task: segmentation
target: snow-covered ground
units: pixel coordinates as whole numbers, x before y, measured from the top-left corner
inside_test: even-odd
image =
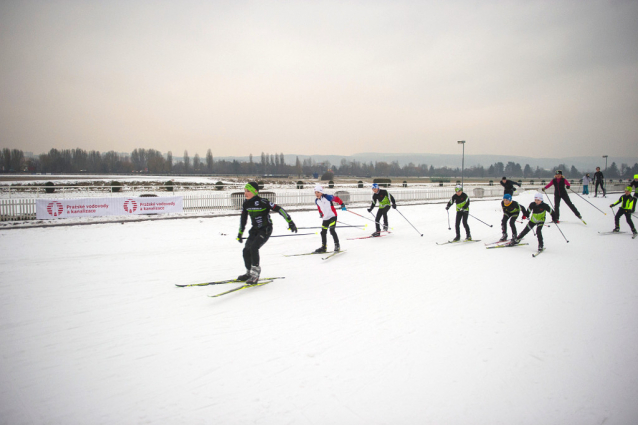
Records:
[[[424,236],[420,236],[396,211],[389,212],[393,234],[379,239],[346,240],[372,231],[338,228],[345,253],[323,262],[319,256],[283,257],[319,247],[319,235],[272,238],[261,251],[263,276],[287,276],[270,284],[215,298],[207,297],[234,286],[176,288],[175,284],[232,278],[243,272],[242,246],[235,239],[239,217],[198,218],[84,226],[0,230],[0,424],[314,424],[560,424],[638,424],[638,284],[635,272],[638,242],[626,234],[601,236],[596,232],[612,230],[613,218],[608,205],[618,197],[588,199],[608,214],[604,216],[574,194],[572,199],[589,225],[585,226],[563,205],[561,227],[569,244],[554,226],[544,230],[547,250],[535,259],[536,237],[527,236],[528,246],[488,250],[482,244],[500,238],[499,201],[473,202],[470,213],[495,227],[491,228],[470,217],[473,237],[484,242],[436,246],[451,237],[443,204],[398,207]],[[291,213],[298,227],[320,225],[316,211]],[[369,223],[353,214],[340,211],[340,220],[352,224]],[[288,234],[283,219],[274,213],[275,234]],[[526,206],[532,199],[531,191],[515,198]]]

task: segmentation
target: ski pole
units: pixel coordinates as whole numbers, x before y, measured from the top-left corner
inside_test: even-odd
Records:
[[[557,221],[554,221],[554,223],[566,241],[568,244],[569,242],[562,231],[558,225]],[[543,193],[547,196],[548,196],[548,201],[549,201],[552,208],[555,211],[553,204],[550,199],[548,195],[545,192],[545,190],[543,190]]]
[[[347,211],[352,213],[360,217],[373,222],[376,224],[377,224],[381,225],[381,223],[376,221],[372,219],[370,219],[364,216],[354,212],[351,210],[347,210]],[[372,214],[371,211],[370,214]],[[374,218],[374,215],[373,216]]]
[[[299,233],[287,234],[270,236],[270,238],[281,237],[299,236],[306,235],[315,235],[319,233],[317,232],[313,233]],[[228,234],[222,233],[219,235],[228,236]],[[249,239],[246,237],[241,237],[242,240]]]
[[[493,227],[493,225],[488,224],[479,219],[472,215],[468,213],[469,216],[474,218],[484,224],[490,227]]]
[[[450,221],[449,212],[450,211],[446,209],[448,217],[448,230],[451,230]]]
[[[366,225],[350,225],[340,221],[337,221],[337,222],[345,227],[351,227],[360,228],[368,226]]]
[[[423,237],[423,233],[422,235],[417,228],[413,225],[412,224],[398,209],[395,210],[413,227],[417,232],[418,233]]]
[[[581,195],[574,191],[570,188],[570,190],[582,199],[584,200],[595,208],[599,211],[605,215],[607,214],[601,210],[586,199],[581,196]]]

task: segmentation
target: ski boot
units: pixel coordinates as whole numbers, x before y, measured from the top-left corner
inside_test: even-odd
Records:
[[[246,281],[250,278],[250,269],[247,269],[245,274],[238,276],[236,280],[239,281],[245,282]]]
[[[612,232],[615,233],[619,233],[620,231],[619,227],[615,227]]]
[[[504,232],[502,236],[499,240],[499,242],[503,242],[507,240],[508,239],[508,235],[505,233]],[[515,239],[515,236],[514,237]]]
[[[322,245],[322,246],[314,251],[315,254],[327,253],[327,249],[325,245]]]
[[[467,234],[466,239],[463,241],[472,241],[472,238],[470,234]]]
[[[335,244],[334,251],[335,252],[340,252],[340,246],[339,244]]]
[[[252,266],[250,272],[250,276],[249,278],[246,282],[246,284],[254,284],[258,283],[261,270],[260,266]]]
[[[380,235],[380,231],[376,231],[370,236],[375,237],[379,237]]]
[[[509,244],[507,245],[511,246],[518,245],[516,244],[520,243],[520,240],[522,239],[519,239],[515,237],[509,242]]]
[[[388,230],[388,226],[386,225],[383,226],[383,231],[387,232]]]
[[[452,241],[452,242],[456,242],[460,241],[460,235],[457,235]]]

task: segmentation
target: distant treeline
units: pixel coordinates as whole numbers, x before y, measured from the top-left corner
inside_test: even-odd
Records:
[[[187,174],[266,175],[312,175],[316,173],[320,175],[331,172],[335,175],[348,176],[368,176],[445,177],[461,177],[462,168],[439,167],[410,163],[402,166],[396,161],[391,162],[377,161],[373,162],[347,161],[343,158],[339,165],[328,162],[315,162],[312,158],[302,159],[296,158],[295,164],[285,164],[283,153],[275,154],[262,153],[255,159],[251,153],[248,161],[229,160],[215,160],[210,148],[203,159],[197,153],[191,158],[186,150],[179,161],[174,161],[170,151],[165,155],[155,149],[134,149],[129,155],[111,151],[102,153],[94,150],[88,151],[81,149],[52,149],[47,153],[35,157],[27,158],[21,150],[4,148],[0,153],[0,172],[56,173],[119,174],[139,173],[176,175]],[[475,166],[464,169],[463,173],[466,177],[491,178],[551,178],[559,168],[568,179],[579,179],[586,173],[592,173],[596,170],[579,170],[574,166],[560,164],[551,169],[533,168],[527,164],[522,167],[519,163],[509,162],[498,162],[488,167]],[[605,173],[605,178],[629,178],[638,173],[638,162],[631,167],[624,163],[619,167],[613,161]]]

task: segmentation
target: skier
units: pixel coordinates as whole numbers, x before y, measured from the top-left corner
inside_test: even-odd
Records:
[[[379,209],[375,218],[376,226],[376,231],[371,235],[374,237],[380,236],[381,227],[380,226],[381,219],[383,216],[383,230],[388,231],[388,219],[387,214],[390,208],[396,209],[396,202],[393,196],[384,189],[380,189],[378,183],[372,183],[372,190],[374,193],[371,206],[367,210],[371,213],[375,206],[377,201],[379,201]]]
[[[636,229],[631,218],[631,214],[635,212],[636,204],[638,201],[636,198],[631,196],[632,185],[625,188],[625,193],[621,196],[619,200],[613,204],[610,205],[610,208],[616,205],[621,204],[618,211],[615,216],[615,227],[612,231],[616,233],[620,232],[619,223],[620,218],[625,215],[627,222],[631,229],[633,234],[636,235],[637,233]]]
[[[322,246],[313,252],[318,253],[323,253],[327,252],[327,236],[328,228],[333,238],[334,244],[334,251],[336,252],[340,251],[340,246],[338,237],[336,231],[337,213],[332,202],[338,203],[343,211],[347,210],[343,201],[337,196],[324,194],[324,188],[320,185],[316,185],[314,189],[316,198],[315,203],[319,211],[320,216],[323,220],[321,234]]]
[[[554,185],[554,206],[555,210],[554,219],[558,224],[560,216],[560,202],[562,198],[565,202],[577,217],[582,220],[581,215],[571,201],[567,192],[570,187],[569,183],[563,176],[561,170],[557,170],[554,179],[548,184],[543,188],[543,192],[551,186]]]
[[[527,219],[529,217],[529,222],[518,237],[514,239],[510,242],[510,245],[516,245],[527,235],[534,226],[537,226],[536,233],[538,240],[538,251],[544,250],[544,246],[542,234],[542,228],[545,222],[546,212],[553,216],[554,212],[550,206],[543,202],[543,193],[536,193],[534,196],[534,202],[530,203],[527,211],[524,207],[521,207],[523,214],[523,219]]]
[[[590,174],[588,173],[583,177],[582,182],[583,186],[583,190],[582,194],[585,195],[589,195],[589,191],[588,188],[591,181]]]
[[[501,224],[503,234],[499,242],[503,242],[508,239],[507,224],[508,220],[512,233],[512,238],[513,240],[517,238],[517,230],[515,224],[516,220],[519,216],[521,208],[518,202],[512,200],[512,194],[505,194],[502,201],[501,205],[503,212],[503,216]]]
[[[634,180],[631,182],[630,187],[633,187],[634,191],[634,198],[638,199],[638,174],[634,175]]]
[[[446,210],[449,210],[452,205],[456,202],[456,211],[457,211],[455,224],[456,236],[453,240],[454,243],[460,240],[460,224],[462,220],[466,235],[465,241],[470,241],[472,240],[469,226],[467,222],[469,214],[470,197],[463,192],[463,188],[460,184],[455,187],[455,193],[446,206]]]
[[[508,180],[506,176],[503,176],[501,181],[500,183],[504,188],[504,195],[507,194],[513,196],[516,189],[513,185],[517,185],[521,188],[521,184],[512,180]]]
[[[243,256],[246,269],[246,273],[238,277],[237,280],[244,281],[249,284],[257,284],[261,270],[260,263],[259,249],[266,243],[273,231],[273,225],[270,216],[271,210],[279,213],[286,221],[289,225],[289,230],[295,233],[297,232],[297,227],[285,210],[279,206],[266,199],[259,196],[259,187],[257,182],[248,182],[244,188],[244,194],[246,199],[243,204],[238,235],[237,240],[242,244],[242,238],[247,222],[248,215],[250,215],[252,225],[243,251]]]
[[[603,174],[600,170],[600,167],[596,167],[596,172],[594,173],[595,193],[595,197],[597,197],[598,189],[599,185],[600,186],[603,194],[603,197],[606,197],[606,190],[604,184],[604,178]]]

